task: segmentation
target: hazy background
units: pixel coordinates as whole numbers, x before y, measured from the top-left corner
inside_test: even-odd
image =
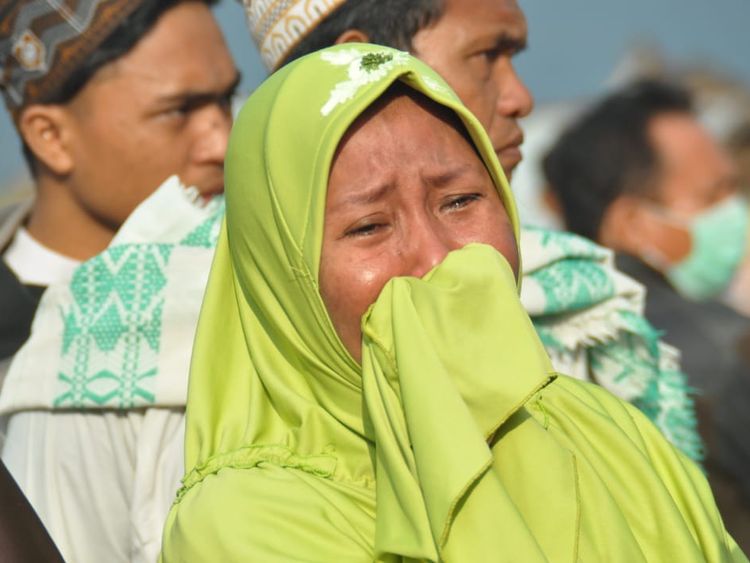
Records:
[[[744,82],[750,87],[750,0],[636,0],[620,1],[568,0],[519,0],[529,20],[530,38],[528,51],[518,57],[518,69],[539,103],[564,101],[593,96],[600,92],[616,67],[633,47],[648,45],[659,49],[672,62],[678,65],[707,64]],[[249,93],[264,77],[265,73],[245,27],[243,11],[236,0],[222,0],[216,11],[244,77],[242,87],[243,93]],[[0,200],[25,183],[26,173],[15,134],[6,113],[0,114]]]

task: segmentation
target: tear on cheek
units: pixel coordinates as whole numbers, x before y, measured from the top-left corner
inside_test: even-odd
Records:
[[[358,275],[359,279],[359,283],[368,286],[375,286],[378,280],[378,276],[376,272],[372,270],[365,269],[360,271]],[[380,286],[384,285],[385,282]]]

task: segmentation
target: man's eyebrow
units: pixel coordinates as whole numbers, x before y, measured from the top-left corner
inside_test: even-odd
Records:
[[[214,90],[187,90],[164,96],[161,100],[162,103],[167,104],[179,102],[194,105],[211,101],[218,98],[232,95],[238,87],[241,81],[241,73],[237,71],[234,79],[228,87],[218,92]]]
[[[504,32],[496,38],[495,45],[495,49],[502,52],[510,52],[516,54],[521,52],[528,48],[528,44],[527,39],[522,36],[515,36],[506,32]]]

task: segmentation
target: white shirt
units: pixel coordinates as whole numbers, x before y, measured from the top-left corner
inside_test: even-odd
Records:
[[[38,513],[66,560],[84,563],[153,563],[157,560],[161,542],[161,530],[183,473],[184,410],[178,408],[134,410],[123,412],[99,411],[67,412],[61,411],[31,410],[14,413],[8,421],[6,441],[2,450],[2,458]],[[80,262],[49,249],[31,236],[25,228],[20,227],[2,258],[23,284],[46,286],[69,283]]]
[[[122,410],[117,408],[56,410],[53,406],[59,366],[53,360],[60,357],[63,340],[63,323],[59,305],[71,297],[70,279],[77,263],[42,246],[25,232],[17,236],[4,258],[23,282],[49,285],[37,310],[31,338],[15,358],[1,395],[10,403],[25,402],[24,388],[39,401],[24,408],[11,408],[2,459],[40,517],[66,561],[78,563],[155,563],[159,555],[163,526],[183,476],[184,409],[192,341],[213,252],[192,247],[173,251],[163,273],[168,281],[161,310],[162,333],[158,369],[161,374],[155,389],[155,404],[143,408]],[[197,206],[186,195],[178,179],[171,179],[139,207],[122,226],[112,244],[177,243],[214,215],[217,208]],[[53,390],[50,404],[45,400],[47,387]],[[17,385],[11,385],[15,369],[18,374]]]
[[[25,228],[20,226],[3,257],[7,265],[14,273],[21,283],[28,285],[48,286],[57,283],[71,281],[74,270],[80,262],[52,250],[43,245],[31,236]]]

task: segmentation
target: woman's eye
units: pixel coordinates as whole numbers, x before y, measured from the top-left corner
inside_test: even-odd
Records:
[[[345,232],[345,237],[364,237],[372,235],[385,228],[387,226],[383,223],[372,222],[374,223],[368,223],[355,226]]]
[[[475,194],[466,194],[450,198],[447,202],[442,205],[442,211],[453,211],[462,209],[466,207],[472,203],[479,200],[482,196],[479,194],[473,193]]]
[[[185,118],[189,112],[190,108],[186,106],[179,106],[164,110],[163,115],[167,118],[176,120]]]

